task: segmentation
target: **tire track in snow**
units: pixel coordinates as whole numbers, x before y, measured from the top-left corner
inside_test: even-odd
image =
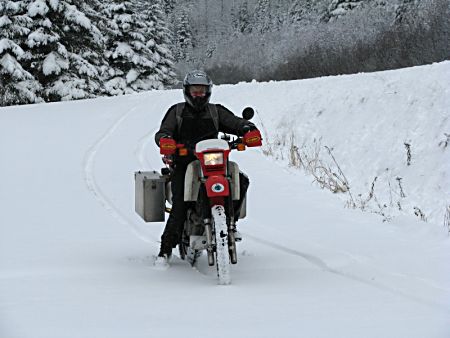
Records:
[[[448,313],[450,313],[449,309],[446,305],[438,303],[412,295],[406,293],[398,289],[359,276],[346,272],[335,269],[327,265],[324,261],[317,257],[288,247],[251,235],[245,233],[245,236],[255,242],[271,248],[303,259],[322,270],[326,272],[346,278],[389,293],[398,296],[400,296],[414,302],[431,307],[435,309],[443,310]]]
[[[149,171],[154,169],[151,169],[151,164],[147,157],[144,155],[147,153],[147,149],[149,146],[149,144],[153,142],[153,138],[151,136],[155,134],[157,132],[155,131],[151,132],[150,132],[141,138],[139,141],[135,151],[135,156],[136,156],[141,167],[142,171],[146,170],[147,167]]]
[[[126,112],[118,119],[115,122],[105,133],[102,137],[101,137],[90,147],[86,153],[84,163],[84,178],[88,189],[99,203],[120,223],[129,227],[130,227],[137,237],[148,243],[155,243],[155,238],[149,238],[149,235],[145,233],[131,220],[119,210],[103,191],[97,182],[95,176],[95,171],[94,167],[97,154],[102,146],[115,132],[126,119],[138,109],[137,105]]]

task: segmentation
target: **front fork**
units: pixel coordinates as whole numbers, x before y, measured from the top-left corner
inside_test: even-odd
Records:
[[[228,248],[230,259],[231,264],[237,264],[237,254],[235,236],[236,227],[234,219],[234,215],[233,202],[231,196],[226,198],[218,203],[220,201],[214,201],[213,203],[222,205],[226,204],[226,215],[228,243]],[[203,222],[204,222],[207,245],[208,264],[212,267],[215,263],[214,253],[215,251],[215,243],[213,239],[214,237],[212,223],[210,217],[204,217]]]
[[[237,254],[235,236],[236,226],[235,222],[233,200],[231,196],[230,196],[226,199],[228,206],[227,204],[227,209],[226,213],[227,217],[228,249],[229,249],[230,261],[233,265],[237,263]]]
[[[208,262],[209,266],[213,266],[215,264],[214,251],[214,246],[212,230],[211,218],[205,218],[204,220],[205,232],[207,244],[207,250]]]

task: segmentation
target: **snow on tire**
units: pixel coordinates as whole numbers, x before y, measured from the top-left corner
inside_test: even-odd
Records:
[[[227,285],[231,283],[231,276],[228,243],[227,228],[225,211],[223,206],[217,205],[212,207],[212,214],[214,222],[215,233],[216,247],[216,261],[218,277],[218,283],[221,285]]]

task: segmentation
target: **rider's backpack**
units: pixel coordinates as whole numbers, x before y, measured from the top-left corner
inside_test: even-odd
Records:
[[[217,132],[219,131],[219,119],[218,110],[216,104],[214,104],[208,103],[207,109],[211,115],[213,122]],[[178,132],[180,132],[182,123],[182,114],[185,104],[183,101],[182,103],[178,103],[176,106],[176,117]]]

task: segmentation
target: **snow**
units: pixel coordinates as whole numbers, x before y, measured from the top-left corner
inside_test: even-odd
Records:
[[[54,11],[57,11],[58,10],[59,2],[60,4],[59,0],[49,0],[49,3],[51,7]]]
[[[11,24],[13,22],[7,17],[9,16],[5,15],[1,17],[0,18],[0,27],[3,27]]]
[[[43,74],[47,76],[51,74],[56,74],[56,75],[60,74],[62,70],[70,68],[69,67],[69,62],[56,53],[54,52],[50,52],[45,58],[42,67]]]
[[[50,28],[52,27],[52,23],[48,18],[44,18],[46,19],[40,21],[39,25],[42,27]]]
[[[27,45],[32,48],[36,46],[46,45],[52,42],[54,42],[59,40],[59,36],[57,35],[49,34],[45,33],[43,28],[41,27],[36,30],[28,35],[27,41]]]
[[[19,10],[22,5],[22,2],[19,1],[17,2],[8,1],[7,3],[3,2],[0,6],[1,9],[5,8],[5,9],[14,13],[15,13]]]
[[[116,45],[117,45],[112,56],[114,59],[117,58],[122,57],[131,58],[134,54],[133,50],[129,44],[127,43],[121,42],[117,42]]]
[[[232,285],[218,286],[214,268],[209,268],[204,255],[195,269],[176,257],[166,271],[155,270],[153,263],[164,223],[145,224],[134,211],[134,171],[160,168],[162,164],[153,137],[167,108],[183,99],[182,90],[151,92],[112,98],[0,108],[0,153],[2,158],[0,200],[0,334],[8,338],[143,337],[374,337],[445,338],[450,334],[450,297],[449,238],[441,223],[430,218],[426,224],[406,211],[384,223],[379,215],[343,207],[343,200],[311,183],[311,177],[281,159],[282,144],[270,158],[257,148],[230,154],[251,179],[246,219],[238,222],[244,241],[238,244],[238,264],[231,267]],[[390,162],[391,168],[404,175],[405,188],[420,195],[422,201],[449,200],[433,185],[440,180],[442,189],[448,188],[444,180],[448,175],[448,148],[434,146],[443,130],[449,131],[448,86],[442,82],[450,69],[450,62],[389,72],[287,82],[249,83],[214,87],[212,101],[223,104],[238,113],[248,105],[258,108],[254,122],[263,129],[266,144],[291,131],[297,140],[315,135],[329,146],[353,187],[388,160],[388,153],[398,154],[406,134],[416,152],[410,166],[405,165],[404,148],[401,160]],[[428,171],[421,181],[412,177],[421,175],[426,161],[436,169]],[[374,130],[380,143],[374,148]]]
[[[88,30],[91,29],[91,21],[86,17],[84,13],[80,12],[76,7],[77,6],[70,5],[66,5],[66,9],[64,13],[65,17],[69,22],[73,22],[79,26],[83,27]]]
[[[127,84],[129,84],[135,82],[139,76],[140,75],[138,71],[134,69],[130,69],[126,76],[126,80]]]
[[[30,102],[34,103],[43,102],[43,100],[35,94],[36,92],[40,90],[40,85],[37,81],[33,80],[25,80],[17,83],[15,86],[20,93],[25,96],[28,100],[28,102]]]
[[[337,16],[343,15],[347,13],[347,10],[345,8],[339,7],[334,10],[330,12],[330,15]]]
[[[0,39],[0,54],[3,54],[5,50],[9,50],[13,51],[14,54],[19,57],[23,56],[24,52],[22,48],[18,45],[9,39],[3,38],[4,39]]]
[[[78,74],[83,75],[83,74],[89,76],[89,77],[98,78],[98,71],[95,66],[90,63],[84,58],[74,53],[71,53],[71,58],[72,60],[76,65],[75,69],[77,70]]]
[[[28,9],[28,14],[30,17],[34,17],[38,15],[42,16],[43,17],[46,15],[49,10],[49,8],[44,0],[36,0],[29,4]]]
[[[420,209],[429,221],[442,224],[446,207],[449,203],[450,189],[450,178],[448,168],[450,157],[448,149],[439,145],[450,131],[450,90],[448,83],[450,76],[449,62],[438,65],[404,70],[301,81],[295,86],[288,82],[278,84],[272,83],[262,84],[259,90],[263,98],[256,105],[268,132],[267,137],[275,157],[288,162],[292,143],[312,158],[315,150],[319,146],[321,159],[338,173],[338,168],[324,147],[328,146],[349,183],[352,196],[356,203],[367,198],[375,177],[375,196],[368,207],[371,211],[385,214],[387,218],[403,213],[414,214],[415,207]],[[269,102],[279,108],[275,115],[265,107]],[[280,96],[272,89],[277,86],[284,87],[285,94]],[[288,104],[282,104],[286,97],[295,98]],[[397,178],[401,178],[401,184],[405,197],[402,196]],[[410,147],[411,158],[408,166],[408,152],[406,144]],[[350,195],[346,194],[341,197],[346,201],[350,201]]]
[[[46,90],[48,94],[55,94],[61,97],[61,101],[67,101],[86,98],[89,97],[89,94],[86,82],[86,80],[73,77],[63,76],[58,80],[53,83],[51,87],[47,88]]]
[[[20,80],[30,79],[32,78],[31,74],[24,70],[14,57],[9,54],[5,54],[0,60],[0,64],[3,69],[2,68],[2,73],[6,73],[10,75],[12,78]]]
[[[121,95],[125,92],[124,91],[127,86],[126,82],[123,78],[119,77],[115,77],[105,83],[105,88],[106,92],[112,95]]]

